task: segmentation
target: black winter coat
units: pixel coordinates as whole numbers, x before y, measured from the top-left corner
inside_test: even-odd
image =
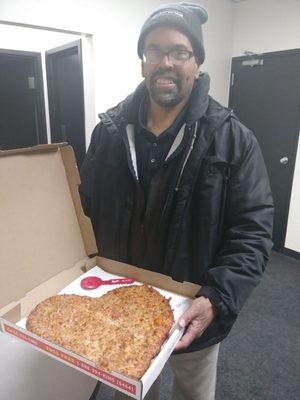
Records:
[[[147,203],[146,215],[151,215],[151,221],[145,221],[148,226],[149,243],[157,244],[161,272],[179,281],[189,281],[202,285],[199,295],[209,298],[219,311],[217,317],[200,338],[194,341],[186,351],[194,351],[219,342],[228,334],[239,312],[252,290],[259,282],[267,261],[272,244],[271,239],[273,215],[273,203],[266,170],[259,146],[253,134],[234,115],[231,110],[225,108],[208,96],[209,80],[207,74],[202,74],[191,96],[185,132],[187,138],[184,150],[173,161],[166,165],[156,184],[156,191],[164,187],[159,197],[151,196]],[[135,166],[133,132],[138,106],[146,90],[143,82],[135,92],[118,105],[100,116],[101,121],[95,128],[87,155],[82,167],[80,192],[85,213],[91,218],[100,254],[105,257],[129,263],[128,254],[130,228],[137,203],[137,174]]]

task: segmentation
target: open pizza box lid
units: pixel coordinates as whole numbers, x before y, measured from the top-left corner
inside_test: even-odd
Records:
[[[153,376],[147,381],[138,382],[117,374],[110,375],[94,367],[93,363],[80,357],[29,332],[15,324],[24,317],[42,300],[58,293],[89,270],[98,265],[107,273],[134,279],[183,296],[191,297],[199,290],[198,286],[187,282],[179,283],[166,276],[118,262],[99,257],[90,257],[98,252],[90,221],[83,212],[78,191],[80,180],[72,147],[65,144],[53,144],[0,152],[0,185],[1,189],[0,200],[0,305],[1,331],[18,337],[65,363],[74,367],[138,399],[144,398],[145,392],[142,387],[149,389]],[[169,349],[162,360],[161,369],[172,351]]]

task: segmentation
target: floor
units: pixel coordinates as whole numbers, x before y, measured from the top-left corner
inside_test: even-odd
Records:
[[[260,284],[255,290],[240,314],[239,318],[227,339],[222,343],[219,360],[216,400],[300,400],[300,265],[300,261],[277,252],[273,252],[266,271]],[[167,364],[162,373],[162,384],[160,400],[170,400],[170,395],[173,378],[172,372]],[[95,400],[112,400],[114,391],[103,384]]]

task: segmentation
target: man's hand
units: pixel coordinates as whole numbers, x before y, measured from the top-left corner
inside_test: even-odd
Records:
[[[215,307],[210,301],[210,300],[204,297],[200,297],[192,301],[190,306],[183,314],[179,320],[179,326],[183,328],[187,327],[186,332],[176,346],[174,350],[180,350],[184,349],[195,339],[201,336],[204,331],[208,327],[215,317],[217,312]]]

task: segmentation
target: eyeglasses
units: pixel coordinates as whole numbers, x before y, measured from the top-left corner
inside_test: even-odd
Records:
[[[161,50],[156,48],[150,49],[152,48],[148,49],[143,50],[143,61],[148,64],[157,64],[161,63],[165,55],[167,56],[169,61],[174,65],[181,65],[188,61],[190,58],[194,56],[193,52],[188,50],[182,49],[175,49],[171,50],[168,52],[164,52]]]

